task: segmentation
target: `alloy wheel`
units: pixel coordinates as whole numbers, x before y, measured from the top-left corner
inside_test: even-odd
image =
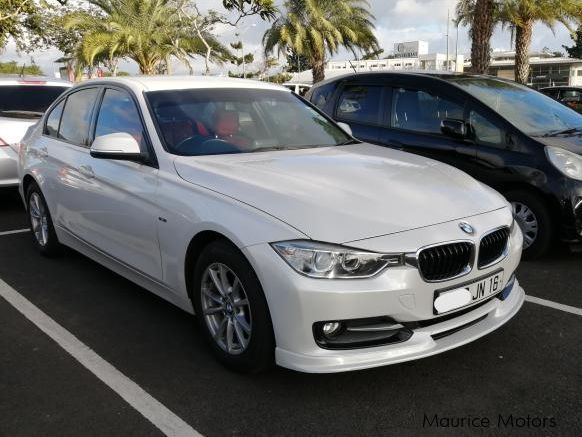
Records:
[[[36,191],[30,195],[29,202],[29,211],[33,233],[39,245],[43,247],[48,243],[49,234],[48,223],[48,214],[44,202]]]
[[[524,241],[523,248],[526,249],[530,247],[536,240],[539,232],[539,226],[537,217],[529,207],[521,202],[513,201],[512,203],[513,213],[514,217],[521,229],[524,237]]]
[[[227,266],[221,263],[213,263],[206,268],[202,276],[201,292],[203,316],[211,335],[218,346],[227,353],[233,355],[238,355],[244,352],[249,345],[252,328],[252,321],[250,304],[242,283],[236,274]]]

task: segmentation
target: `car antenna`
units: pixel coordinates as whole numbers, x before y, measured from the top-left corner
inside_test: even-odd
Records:
[[[351,60],[348,60],[348,62],[349,62],[352,69],[353,69],[355,74],[357,74],[358,73],[356,67],[353,65]]]

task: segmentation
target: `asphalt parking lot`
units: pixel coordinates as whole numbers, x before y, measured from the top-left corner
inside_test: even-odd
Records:
[[[359,435],[512,435],[569,436],[582,435],[582,315],[526,301],[520,313],[503,328],[469,345],[427,359],[365,371],[327,375],[308,375],[277,368],[264,375],[244,376],[227,371],[213,360],[194,324],[192,317],[86,258],[69,250],[59,259],[44,259],[35,253],[28,232],[6,234],[27,227],[20,200],[13,192],[0,192],[0,280],[19,293],[193,429],[206,436]],[[163,435],[152,423],[4,299],[0,298],[0,436]],[[582,309],[582,253],[560,250],[543,260],[522,263],[518,278],[528,295]],[[426,423],[436,416],[449,420],[450,427]],[[468,418],[463,427],[453,427],[456,418]],[[490,420],[489,427],[483,426],[482,418]]]

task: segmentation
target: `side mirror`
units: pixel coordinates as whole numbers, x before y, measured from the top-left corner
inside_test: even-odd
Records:
[[[353,134],[351,128],[347,123],[341,122],[337,122],[337,125],[346,133],[351,136],[353,136]]]
[[[467,128],[465,122],[461,120],[451,119],[446,119],[441,121],[441,132],[445,135],[457,139],[463,139],[467,138]]]
[[[132,135],[124,132],[119,132],[96,137],[90,149],[90,155],[95,158],[102,159],[140,161],[142,158],[141,150],[138,142]]]

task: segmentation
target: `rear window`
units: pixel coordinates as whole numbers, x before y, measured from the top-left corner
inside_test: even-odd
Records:
[[[341,119],[349,121],[353,121],[361,123],[370,123],[375,124],[379,122],[380,106],[380,98],[382,89],[381,87],[361,85],[349,85],[344,88],[341,95],[336,112],[336,116]]]
[[[69,88],[65,87],[55,86],[20,85],[9,86],[0,86],[0,116],[11,117],[40,117],[56,99],[60,95]]]

